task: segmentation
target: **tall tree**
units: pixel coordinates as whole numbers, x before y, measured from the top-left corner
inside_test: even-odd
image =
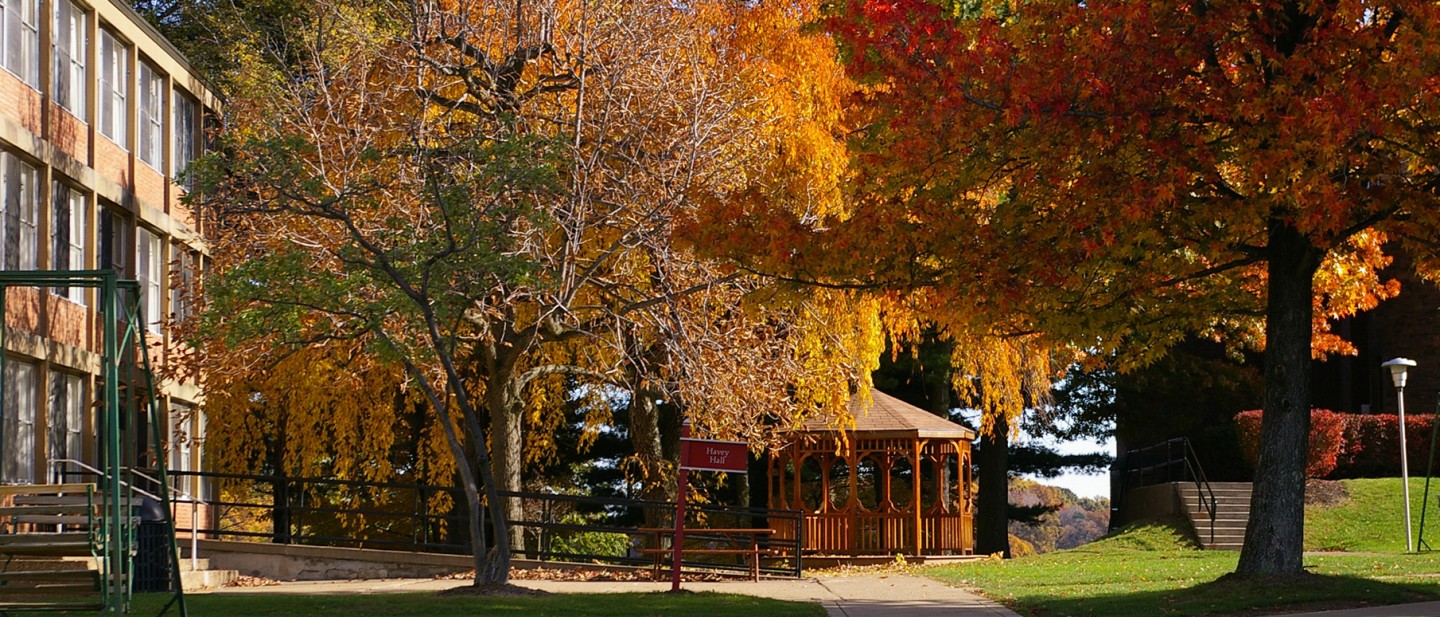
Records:
[[[1031,2],[999,5],[899,0],[842,3],[829,25],[845,43],[853,71],[868,87],[859,100],[863,124],[859,212],[849,219],[892,239],[892,247],[873,246],[889,278],[935,289],[983,314],[1012,316],[1057,342],[1088,351],[1121,351],[1132,363],[1153,358],[1189,331],[1250,340],[1265,347],[1266,400],[1252,517],[1237,572],[1248,575],[1301,574],[1305,443],[1311,354],[1342,345],[1325,334],[1327,319],[1363,309],[1394,291],[1376,278],[1386,240],[1406,243],[1429,273],[1437,262],[1437,99],[1440,95],[1440,7],[1428,2]]]
[[[809,147],[775,127],[807,122],[786,100],[809,96],[809,90],[765,90],[767,60],[806,41],[796,18],[767,8],[716,2],[676,7],[637,3],[546,2],[362,5],[322,2],[308,7],[318,17],[306,35],[288,47],[300,60],[275,63],[232,98],[226,146],[207,166],[204,200],[223,235],[215,250],[224,270],[214,289],[212,335],[243,339],[280,331],[286,344],[314,345],[335,339],[364,341],[372,352],[404,367],[410,384],[422,390],[442,428],[477,517],[479,491],[520,490],[523,464],[556,444],[543,430],[566,417],[564,404],[576,389],[597,393],[614,387],[631,395],[629,421],[643,478],[654,487],[665,477],[657,400],[681,410],[712,434],[762,441],[775,430],[822,410],[842,409],[851,384],[864,381],[878,351],[878,305],[840,292],[783,289],[699,258],[674,232],[697,203],[736,200],[778,191],[806,197],[796,178],[822,178],[784,153]],[[477,582],[505,582],[505,553],[524,539],[496,528],[498,541]],[[490,494],[494,524],[519,517],[518,503]],[[601,423],[611,409],[605,396],[594,396],[594,420]],[[484,536],[471,520],[479,561]]]

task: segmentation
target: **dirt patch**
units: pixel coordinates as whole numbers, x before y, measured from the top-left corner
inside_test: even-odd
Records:
[[[1311,479],[1307,481],[1305,493],[1305,505],[1310,506],[1331,506],[1339,504],[1349,499],[1349,494],[1343,483],[1338,481]]]
[[[504,585],[469,585],[447,589],[437,593],[442,596],[476,596],[499,597],[526,597],[550,595],[549,592],[506,584]]]

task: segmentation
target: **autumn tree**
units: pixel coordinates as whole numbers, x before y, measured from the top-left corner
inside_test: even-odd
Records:
[[[852,244],[882,234],[892,246],[863,245],[877,256],[862,274],[936,291],[980,314],[998,316],[1078,349],[1143,362],[1191,332],[1264,346],[1266,400],[1252,517],[1237,572],[1249,575],[1301,573],[1305,447],[1311,355],[1345,345],[1328,334],[1326,320],[1365,308],[1396,291],[1375,272],[1388,261],[1380,247],[1395,241],[1421,257],[1419,267],[1433,272],[1437,226],[1435,125],[1440,8],[1427,2],[1078,3],[1054,1],[999,4],[903,1],[842,3],[828,25],[844,42],[853,72],[868,87],[857,100],[861,170],[854,221],[867,236],[832,225],[834,241]],[[822,250],[804,266],[823,272]]]
[[[434,412],[468,495],[480,582],[503,582],[506,551],[524,541],[502,523],[519,517],[518,504],[493,492],[521,489],[522,466],[556,446],[545,429],[566,418],[565,404],[584,391],[594,427],[607,422],[612,391],[628,394],[630,431],[646,486],[661,487],[668,471],[660,448],[656,402],[664,400],[714,436],[744,437],[756,443],[810,414],[840,408],[878,355],[879,308],[846,292],[785,289],[699,257],[673,233],[695,204],[783,192],[817,203],[834,195],[814,195],[833,161],[793,155],[814,150],[783,128],[806,125],[815,114],[777,103],[763,60],[807,41],[794,15],[724,2],[672,7],[643,3],[525,2],[461,4],[315,4],[315,29],[284,49],[302,61],[275,61],[229,104],[230,128],[222,154],[208,162],[204,200],[222,237],[215,249],[223,273],[213,286],[211,336],[307,347],[361,343],[381,360],[397,363]],[[484,534],[476,526],[482,488],[500,541],[480,564]],[[778,92],[809,101],[814,88]]]

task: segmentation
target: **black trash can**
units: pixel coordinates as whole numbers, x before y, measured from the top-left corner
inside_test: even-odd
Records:
[[[173,561],[167,551],[174,550],[170,540],[162,506],[151,498],[145,498],[137,510],[140,520],[136,535],[135,578],[133,590],[139,592],[163,592],[171,590],[172,567]]]

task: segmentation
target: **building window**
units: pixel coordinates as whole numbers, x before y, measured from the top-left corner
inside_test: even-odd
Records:
[[[84,394],[84,379],[79,375],[55,371],[51,371],[47,413],[48,433],[47,438],[49,462],[63,459],[80,460],[83,455],[83,443],[84,413],[87,406]],[[53,482],[66,482],[62,469],[54,469]],[[70,465],[66,468],[75,471]]]
[[[173,116],[172,129],[173,140],[171,176],[175,181],[188,189],[193,188],[193,182],[183,174],[198,154],[196,146],[198,142],[198,104],[191,96],[176,88],[172,94],[172,112]]]
[[[112,270],[122,278],[127,278],[129,274],[128,266],[133,239],[129,222],[123,213],[110,207],[99,208],[98,222],[98,236],[97,269]],[[130,308],[133,304],[128,297],[128,290],[123,290],[121,294],[114,319],[122,323],[128,319]]]
[[[86,121],[86,78],[87,36],[85,11],[69,0],[54,0],[54,29],[52,37],[53,57],[53,97],[56,102],[82,121]]]
[[[138,128],[139,158],[156,170],[163,170],[163,104],[165,77],[148,63],[141,62],[139,66],[139,124]]]
[[[71,189],[67,184],[56,180],[52,183],[51,270],[85,270],[84,248],[86,236],[85,232],[87,203],[86,196],[78,190]],[[56,294],[82,305],[85,301],[84,288],[80,287],[56,288]]]
[[[171,470],[185,472],[193,470],[191,458],[192,448],[192,434],[191,427],[194,416],[194,408],[189,405],[178,403],[171,403],[171,419],[167,466]]]
[[[25,83],[37,89],[39,85],[39,0],[0,0],[0,23],[0,49],[4,50],[0,60],[3,67],[16,75]]]
[[[7,359],[4,370],[3,421],[4,457],[0,472],[4,482],[11,484],[29,484],[35,482],[35,425],[36,391],[35,368],[33,364],[13,359]]]
[[[170,290],[171,308],[174,323],[178,325],[186,322],[193,316],[193,308],[197,293],[196,282],[196,268],[199,258],[197,253],[180,244],[172,245],[172,250],[175,257],[172,263],[172,277]]]
[[[147,229],[140,228],[138,236],[137,269],[137,277],[142,293],[142,313],[147,329],[158,334],[162,323],[161,302],[164,257],[161,237]]]
[[[130,243],[129,227],[128,222],[124,215],[110,208],[102,208],[99,218],[99,235],[98,268],[113,270],[122,277],[128,273],[127,266]]]
[[[126,133],[127,103],[130,76],[128,63],[129,47],[108,31],[102,29],[100,33],[99,118],[99,131],[114,142],[126,147]]]
[[[37,215],[38,188],[37,183],[38,174],[35,168],[9,153],[0,153],[0,192],[3,196],[3,244],[0,248],[0,262],[5,270],[38,270]]]

